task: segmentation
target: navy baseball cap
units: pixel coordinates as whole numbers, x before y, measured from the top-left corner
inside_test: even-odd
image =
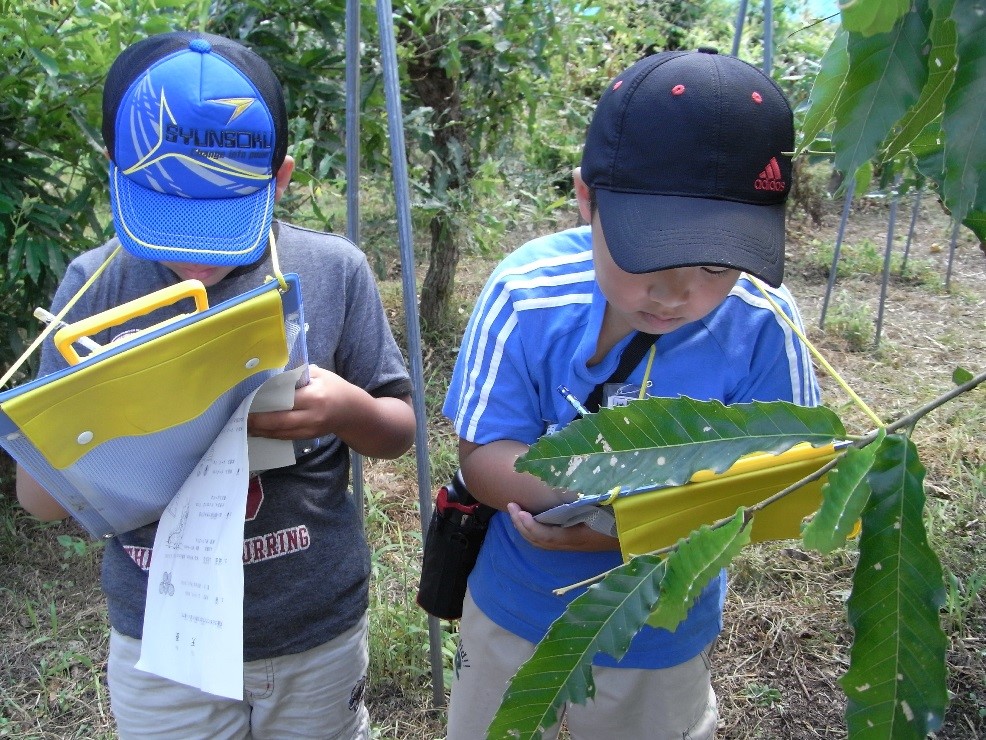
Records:
[[[785,204],[791,185],[794,132],[791,108],[777,85],[759,69],[734,57],[703,49],[692,52],[663,52],[642,59],[612,81],[600,99],[588,131],[581,164],[582,179],[595,193],[601,227],[614,262],[624,271],[637,274],[685,266],[710,265],[734,268],[755,275],[776,288],[784,278]]]
[[[286,111],[281,87],[268,64],[252,51],[229,39],[198,32],[173,32],[149,37],[125,49],[113,63],[104,85],[102,130],[110,161],[110,198],[117,235],[126,250],[144,259],[230,266],[257,262],[267,248],[275,198],[276,174],[286,156]]]

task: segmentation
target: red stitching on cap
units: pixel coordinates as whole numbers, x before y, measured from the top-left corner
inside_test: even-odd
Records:
[[[671,89],[671,94],[676,96],[681,95],[685,92],[685,86],[681,84],[677,84]]]
[[[760,93],[756,91],[754,91],[751,96],[753,101],[758,104],[760,104],[764,101]]]

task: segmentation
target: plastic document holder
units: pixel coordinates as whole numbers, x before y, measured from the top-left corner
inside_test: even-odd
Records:
[[[71,366],[0,394],[0,445],[21,465],[95,538],[109,537],[156,521],[245,397],[276,373],[307,365],[300,283],[293,273],[263,285],[210,308],[201,282],[187,281],[60,329],[54,341]],[[76,340],[187,297],[195,300],[196,310],[147,329],[80,359],[71,345]]]
[[[798,445],[778,455],[758,453],[742,457],[720,475],[707,470],[697,472],[687,484],[617,498],[612,501],[624,559],[670,546],[704,524],[710,524],[733,515],[740,506],[752,506],[811,474],[842,453],[831,444],[817,448],[806,445]],[[752,519],[751,541],[800,538],[802,521],[818,509],[822,501],[821,491],[825,481],[823,476],[757,512]]]

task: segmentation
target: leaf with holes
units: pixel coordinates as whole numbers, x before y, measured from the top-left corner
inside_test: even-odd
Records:
[[[759,402],[725,405],[718,401],[698,401],[686,397],[643,399],[618,408],[602,410],[570,424],[561,432],[541,438],[515,463],[516,470],[531,473],[553,486],[583,493],[603,493],[617,486],[633,488],[680,485],[686,482],[699,470],[724,471],[742,455],[755,452],[780,453],[801,442],[821,445],[844,437],[845,430],[839,418],[830,410],[821,406],[808,408],[785,402]]]
[[[945,653],[947,641],[939,620],[939,609],[945,600],[941,564],[928,543],[923,517],[925,499],[923,488],[924,471],[912,441],[901,435],[889,435],[878,448],[868,480],[872,491],[863,514],[859,556],[848,606],[849,621],[854,631],[849,671],[839,680],[848,698],[846,714],[849,735],[856,740],[895,738],[921,740],[941,725],[947,699]]]
[[[881,429],[876,440],[862,449],[850,448],[840,458],[837,467],[828,473],[827,480],[822,490],[822,505],[803,532],[803,541],[806,547],[826,553],[844,545],[847,538],[852,532],[870,494],[868,475],[877,451],[886,433]]]
[[[648,620],[650,626],[674,631],[709,581],[718,575],[720,570],[728,566],[744,546],[750,542],[751,528],[745,518],[745,510],[741,507],[728,523],[716,530],[704,526],[679,542],[677,548],[668,557],[659,600]]]
[[[944,100],[952,85],[955,74],[956,50],[956,34],[955,23],[950,14],[951,0],[931,2],[932,20],[929,31],[931,47],[928,57],[928,77],[917,102],[899,122],[896,131],[885,147],[885,157],[891,159],[907,148],[918,135],[936,121],[935,128],[940,130],[940,119],[944,106]]]

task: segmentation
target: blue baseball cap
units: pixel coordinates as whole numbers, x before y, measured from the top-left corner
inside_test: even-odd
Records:
[[[127,48],[113,63],[104,85],[102,130],[110,161],[110,198],[117,235],[124,247],[135,256],[151,260],[228,266],[250,264],[260,259],[267,247],[275,199],[276,174],[286,156],[286,112],[281,86],[267,63],[252,51],[229,39],[199,32],[174,32],[149,37]]]
[[[599,219],[612,259],[624,271],[637,274],[679,267],[710,265],[734,268],[755,275],[776,288],[782,281],[784,268],[785,204],[792,184],[793,118],[791,108],[778,86],[759,69],[735,57],[719,54],[712,48],[690,52],[663,52],[644,58],[615,78],[601,96],[588,131],[581,164],[582,179],[595,193]]]

